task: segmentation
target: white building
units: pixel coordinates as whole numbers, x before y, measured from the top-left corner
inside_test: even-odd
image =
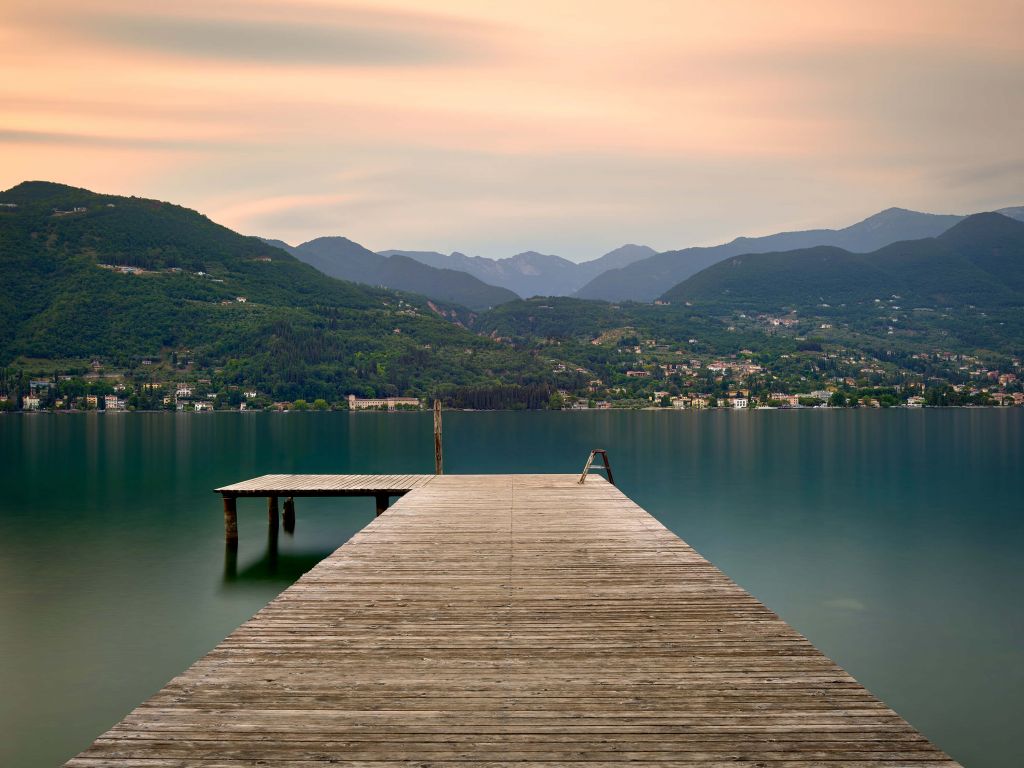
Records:
[[[418,408],[420,407],[420,402],[418,398],[400,397],[374,398],[363,399],[358,398],[354,395],[348,395],[349,410],[376,409],[385,408],[390,411],[395,409],[400,406]]]

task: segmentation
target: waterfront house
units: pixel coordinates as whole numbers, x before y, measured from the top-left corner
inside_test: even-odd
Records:
[[[380,409],[385,409],[391,411],[399,407],[419,408],[421,404],[418,398],[404,397],[364,398],[358,398],[354,395],[350,394],[347,399],[350,410]]]
[[[799,407],[799,396],[776,392],[769,394],[769,400],[778,402],[783,407]]]
[[[40,398],[35,396],[27,396],[23,398],[23,410],[30,411],[34,411],[39,410],[40,404]]]
[[[116,395],[107,395],[104,397],[105,409],[108,411],[120,411],[125,410],[126,405],[126,401]]]
[[[736,397],[731,400],[731,406],[734,408],[747,408],[749,405],[749,399],[746,397]]]
[[[42,390],[48,390],[54,386],[53,382],[46,380],[40,380],[30,379],[30,394],[35,395],[42,394]]]

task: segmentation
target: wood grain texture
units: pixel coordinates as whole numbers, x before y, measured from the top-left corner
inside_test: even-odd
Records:
[[[934,768],[957,765],[832,661],[605,480],[593,475],[581,486],[573,475],[441,476],[413,490],[67,765],[77,767],[151,768],[332,765],[353,768],[560,765],[607,768],[625,763],[786,768],[854,766]]]

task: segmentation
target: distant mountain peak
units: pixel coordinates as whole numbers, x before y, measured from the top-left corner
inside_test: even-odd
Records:
[[[367,250],[360,244],[346,237],[338,235],[331,235],[329,236],[321,236],[305,242],[300,247],[312,244],[326,244],[330,243],[345,244],[352,246],[356,246],[362,249]]]

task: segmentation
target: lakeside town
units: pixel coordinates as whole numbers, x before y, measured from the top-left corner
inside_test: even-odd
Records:
[[[817,349],[779,356],[770,363],[746,349],[729,356],[686,357],[682,351],[650,341],[620,349],[601,375],[568,359],[547,358],[551,381],[540,386],[546,400],[535,406],[553,410],[833,408],[942,407],[1024,407],[1021,361],[1015,358],[993,368],[977,357],[952,353],[912,354],[913,367]],[[109,367],[97,357],[84,366],[69,366],[66,371],[32,375],[21,369],[0,369],[0,412],[139,411],[205,412],[236,411],[419,410],[437,395],[430,392],[357,392],[338,398],[321,397],[281,399],[260,386],[235,382],[222,368],[198,369],[186,349],[165,359],[145,358],[128,368]],[[511,409],[524,407],[512,402]]]

